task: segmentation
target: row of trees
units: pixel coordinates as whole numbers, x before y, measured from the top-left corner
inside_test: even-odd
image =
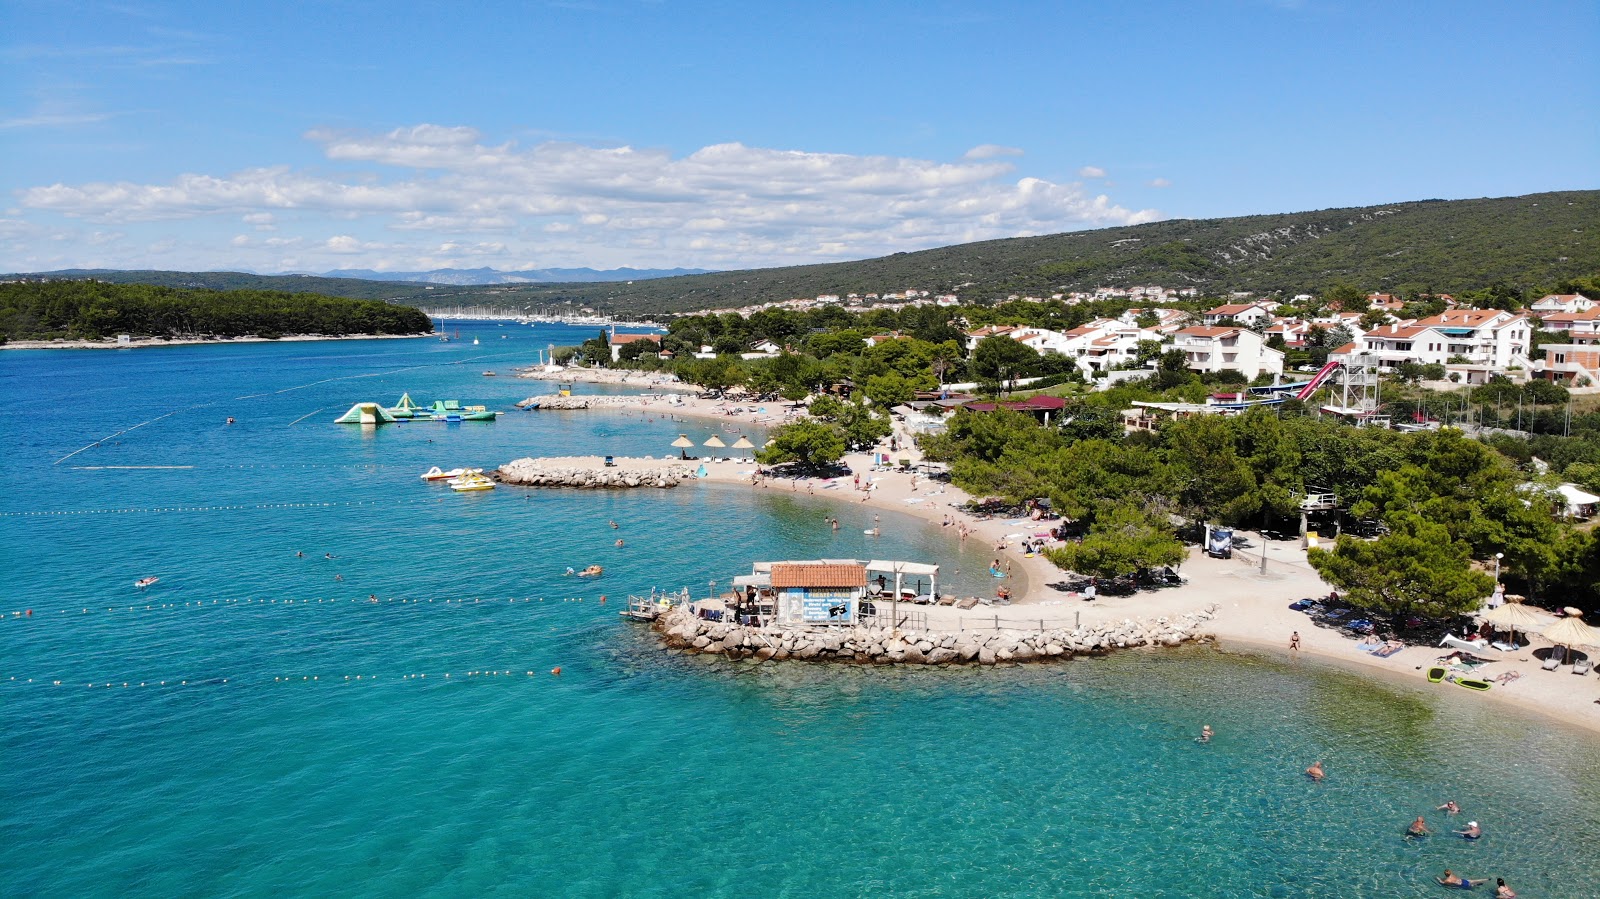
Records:
[[[0,339],[70,339],[97,340],[123,333],[140,337],[200,337],[279,336],[291,334],[414,334],[432,331],[431,319],[418,309],[374,300],[341,299],[314,294],[253,290],[193,290],[141,284],[114,284],[96,281],[53,280],[0,283]]]
[[[1114,575],[1183,558],[1175,533],[1175,521],[1298,526],[1298,500],[1313,486],[1335,492],[1356,518],[1384,523],[1389,534],[1371,542],[1344,535],[1331,551],[1312,551],[1311,564],[1358,603],[1377,610],[1442,615],[1469,609],[1492,590],[1487,576],[1466,563],[1504,553],[1503,570],[1533,595],[1559,590],[1592,598],[1600,575],[1600,549],[1593,536],[1558,524],[1552,516],[1555,499],[1526,481],[1509,457],[1452,429],[1405,434],[1256,409],[1239,417],[1201,416],[1170,423],[1157,434],[1124,435],[1114,406],[1087,402],[1066,411],[1060,426],[1042,427],[1029,417],[1003,411],[956,414],[945,433],[921,440],[927,457],[950,462],[955,483],[974,494],[1000,496],[1012,502],[1047,496],[1060,513],[1087,526],[1085,543],[1051,553],[1056,564],[1088,574]]]

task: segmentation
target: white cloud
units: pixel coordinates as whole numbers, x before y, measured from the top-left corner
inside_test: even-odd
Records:
[[[998,157],[1013,157],[1025,155],[1022,149],[993,144],[983,144],[972,148],[963,155],[964,159],[975,160],[986,159]]]
[[[293,212],[293,231],[336,231],[336,237],[307,241],[296,255],[301,266],[315,266],[317,254],[347,265],[349,256],[384,257],[400,267],[443,254],[470,255],[487,264],[512,265],[536,257],[543,265],[688,265],[729,268],[858,258],[969,241],[1148,221],[1161,217],[1155,210],[1128,210],[1104,195],[1089,196],[1081,186],[1018,176],[1011,147],[977,146],[957,162],[760,148],[733,142],[707,146],[681,157],[660,149],[550,141],[522,149],[513,143],[489,145],[475,129],[424,124],[375,135],[317,130],[307,134],[329,158],[355,170],[346,175],[280,165],[252,168],[226,175],[187,173],[165,183],[106,182],[36,186],[17,192],[23,209],[121,225],[231,215],[261,231],[277,229],[282,213]],[[372,224],[415,241],[373,242]],[[209,232],[196,224],[189,251],[203,255]],[[495,231],[493,242],[461,241],[459,235]],[[1104,170],[1086,166],[1079,175],[1103,178]],[[280,256],[264,256],[253,264],[269,268]],[[271,245],[261,240],[241,249],[253,252]]]
[[[1156,177],[1148,182],[1148,186],[1154,188],[1165,188],[1170,187],[1172,183],[1169,179],[1162,177]]]
[[[1106,177],[1107,171],[1103,168],[1097,166],[1087,165],[1080,168],[1077,173],[1079,177],[1086,178],[1097,179]]]

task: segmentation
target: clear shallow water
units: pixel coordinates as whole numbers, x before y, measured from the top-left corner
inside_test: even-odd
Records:
[[[1600,854],[1600,755],[1593,740],[1432,688],[1379,685],[1336,671],[1189,650],[1012,670],[915,671],[736,664],[669,654],[595,598],[726,578],[762,558],[893,554],[981,572],[983,547],[963,553],[938,528],[886,514],[884,538],[864,538],[848,507],[734,487],[603,493],[508,490],[463,497],[416,480],[427,465],[497,464],[523,454],[666,454],[678,431],[716,428],[602,414],[510,413],[491,426],[408,425],[365,432],[328,423],[356,400],[458,398],[503,407],[546,386],[478,373],[528,361],[534,348],[588,333],[463,323],[482,343],[403,341],[0,354],[0,401],[40,411],[7,424],[0,539],[9,576],[0,607],[0,865],[7,895],[684,895],[1173,896],[1428,895],[1440,869],[1507,878],[1523,896],[1585,896]],[[1414,846],[1398,839],[1406,821],[1452,797],[1490,834],[1476,845],[1440,837]],[[58,464],[54,460],[119,429],[191,406]],[[560,572],[596,561],[608,568],[601,582],[574,582]],[[1312,786],[1298,772],[1317,757],[1328,762],[1330,781]],[[1220,732],[1208,747],[1191,741],[1201,722]],[[150,573],[163,580],[142,595],[130,583]],[[835,535],[820,523],[832,511],[848,525]],[[175,471],[105,466],[194,465]]]

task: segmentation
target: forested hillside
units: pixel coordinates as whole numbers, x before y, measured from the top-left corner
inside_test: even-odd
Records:
[[[647,281],[572,284],[438,287],[341,279],[214,273],[132,272],[94,273],[100,279],[190,287],[314,290],[332,295],[392,299],[434,306],[473,305],[527,312],[588,306],[617,315],[660,314],[833,294],[878,293],[915,289],[958,294],[963,300],[985,302],[1014,294],[1039,296],[1103,286],[1157,285],[1196,288],[1212,296],[1235,290],[1315,294],[1337,283],[1386,292],[1459,292],[1501,283],[1520,291],[1600,270],[1600,191],[1586,190],[1492,199],[1408,202],[1369,207],[1207,220],[1173,220],[1143,225],[966,244],[861,261],[693,275]]]
[[[418,309],[372,300],[355,300],[310,294],[255,290],[187,290],[151,285],[112,284],[96,281],[0,282],[0,340],[57,339],[97,340],[119,334],[168,338],[264,336],[307,334],[338,336],[349,334],[412,334],[432,331],[431,320]]]

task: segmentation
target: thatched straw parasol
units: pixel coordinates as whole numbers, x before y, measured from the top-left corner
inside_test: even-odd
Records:
[[[1549,623],[1547,618],[1519,602],[1509,602],[1490,610],[1480,616],[1482,621],[1494,625],[1497,629],[1509,630],[1514,644],[1516,631],[1529,632],[1538,630]]]
[[[1579,647],[1600,648],[1600,629],[1587,625],[1578,616],[1569,616],[1555,622],[1541,631],[1543,636],[1554,643],[1567,647],[1569,659],[1572,649]]]
[[[732,448],[741,449],[749,449],[753,450],[754,445],[747,437],[742,435],[732,446]]]
[[[716,448],[725,448],[726,444],[716,435],[712,435],[709,439],[704,442],[704,446]]]
[[[679,438],[674,441],[671,445],[676,448],[687,448],[695,446],[694,442],[688,438],[686,434],[680,434]]]

